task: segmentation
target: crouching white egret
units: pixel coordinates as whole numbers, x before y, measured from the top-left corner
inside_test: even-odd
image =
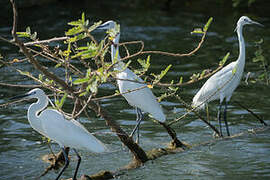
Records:
[[[56,180],[58,180],[69,164],[69,160],[67,155],[64,150],[64,147],[71,147],[74,151],[78,158],[78,162],[76,168],[73,179],[76,179],[77,172],[79,168],[81,158],[75,149],[81,149],[86,150],[97,153],[105,152],[107,148],[100,141],[87,131],[85,127],[81,124],[73,119],[68,120],[58,111],[54,109],[45,109],[48,104],[48,98],[42,89],[36,88],[25,94],[11,98],[12,99],[25,98],[29,99],[36,98],[38,102],[32,103],[28,109],[27,117],[28,115],[28,120],[33,129],[37,131],[44,136],[53,140],[58,143],[61,148],[64,155],[65,160],[65,164],[63,168],[57,176]]]
[[[166,118],[161,107],[160,106],[151,90],[147,87],[145,83],[140,83],[144,81],[128,68],[125,68],[125,64],[120,61],[119,48],[120,30],[116,30],[117,26],[114,21],[108,21],[96,28],[101,29],[108,30],[113,29],[118,32],[116,33],[115,37],[110,37],[112,38],[111,53],[111,60],[114,62],[118,62],[114,66],[114,70],[120,71],[116,74],[117,82],[120,92],[132,107],[133,105],[136,109],[137,119],[136,118],[137,123],[134,129],[131,134],[132,137],[134,133],[137,129],[137,142],[139,138],[139,127],[143,117],[142,111],[146,112],[150,114],[157,120],[161,122],[165,122]],[[139,83],[133,81],[135,81],[141,82]]]
[[[230,136],[229,130],[226,117],[227,105],[234,91],[239,84],[243,74],[245,63],[245,44],[244,39],[242,33],[243,27],[244,25],[253,24],[264,26],[259,23],[252,20],[246,16],[242,16],[238,21],[235,30],[237,32],[239,43],[239,56],[237,60],[231,63],[226,66],[209,78],[199,91],[193,98],[193,106],[200,108],[202,108],[211,101],[219,99],[220,100],[220,104],[218,112],[218,118],[220,130],[220,135],[222,136],[221,118],[221,114],[220,112],[222,107],[222,103],[225,97],[224,117],[224,121],[226,126],[227,135]]]

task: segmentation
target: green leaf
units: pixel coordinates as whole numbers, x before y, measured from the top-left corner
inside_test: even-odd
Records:
[[[26,71],[20,71],[19,70],[20,74],[27,76],[30,76],[31,75],[30,72]]]
[[[206,71],[207,70],[203,70],[200,75],[200,77],[203,77],[205,75]]]
[[[88,85],[86,89],[89,93],[90,90],[92,93],[96,93],[98,88],[97,89],[98,85],[98,79],[94,79],[96,80],[92,81],[92,83]]]
[[[24,32],[17,32],[15,33],[19,36],[17,37],[22,37],[29,38],[30,36],[28,33]]]
[[[182,84],[183,82],[183,77],[181,76],[179,80],[179,84]]]
[[[82,24],[82,23],[79,19],[78,21],[74,21],[68,22],[68,25],[75,26],[83,25]]]
[[[176,92],[179,88],[180,87],[175,87],[171,86],[167,88],[170,88],[168,89],[174,92]]]
[[[70,36],[78,34],[84,31],[84,30],[81,26],[77,26],[75,27],[74,27],[70,29],[66,32],[65,33],[66,36]]]
[[[263,38],[259,39],[261,40],[255,41],[255,43],[257,46],[262,44],[264,42]]]
[[[26,28],[26,33],[30,35],[31,34],[31,30],[29,26]]]
[[[89,78],[80,78],[75,80],[74,79],[73,84],[78,85],[76,84],[81,84],[89,81]]]
[[[126,64],[125,62],[124,68],[123,66],[122,70],[126,70],[124,69],[128,68],[129,64],[130,66],[131,60],[129,60]],[[123,62],[118,62],[121,63]]]
[[[89,69],[87,69],[86,76],[88,78],[90,78],[91,72],[92,71],[89,67]]]
[[[39,75],[38,79],[41,81],[43,80],[44,75],[40,74]]]
[[[190,33],[193,34],[204,34],[204,33],[201,28],[196,28]]]
[[[67,95],[67,94],[66,92],[62,98],[61,99],[59,103],[59,101],[55,101],[58,102],[56,104],[59,109],[61,109],[66,99]]]
[[[205,25],[203,29],[204,33],[205,31],[206,33],[209,28],[213,20],[213,17],[210,17]]]
[[[80,97],[86,95],[87,93],[88,92],[83,92],[79,94]]]
[[[32,40],[36,40],[37,38],[37,32],[34,32],[34,33],[30,35],[30,37]]]
[[[233,76],[236,72],[237,70],[237,65],[233,68],[232,72]]]
[[[219,66],[223,66],[226,62],[229,56],[230,56],[230,52],[228,52],[219,63]]]
[[[83,25],[85,22],[85,13],[83,12],[81,17],[82,19],[81,18]]]
[[[147,60],[138,59],[137,61],[138,61],[141,66],[142,66],[144,70],[147,70],[149,68],[150,64],[150,54],[147,58]]]
[[[160,78],[161,79],[165,76],[171,67],[172,65],[171,64],[167,66],[165,70],[161,71]]]
[[[195,74],[195,73],[189,78],[193,81],[199,80],[197,79],[200,77],[200,73]]]
[[[54,68],[59,68],[62,64],[62,62],[60,62],[54,66],[56,67]]]

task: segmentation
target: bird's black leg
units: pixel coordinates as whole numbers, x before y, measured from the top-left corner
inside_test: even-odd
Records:
[[[81,159],[81,158],[77,151],[75,151],[77,150],[73,148],[73,150],[75,153],[78,159],[78,160],[75,172],[74,173],[73,180],[76,180],[77,173],[80,165]]]
[[[137,136],[136,143],[139,144],[139,137],[140,131],[139,133],[140,125],[141,121],[143,120],[143,116],[142,111],[138,108],[137,107],[137,112],[138,116],[137,121],[138,125],[137,132]]]
[[[69,164],[69,160],[64,148],[63,146],[61,149],[63,153],[65,160],[65,164],[63,168],[57,177],[56,180],[58,180],[62,174],[68,166]]]
[[[223,137],[222,130],[221,117],[221,113],[222,103],[220,103],[217,117],[218,119],[219,124],[220,136]]]
[[[227,112],[227,101],[225,101],[224,115],[224,120],[226,128],[227,134],[229,137],[230,135],[227,121],[227,114],[226,116]]]
[[[139,127],[141,122],[143,118],[143,115],[140,109],[138,108],[136,108],[137,119],[136,120],[137,123],[130,136],[132,137],[134,134],[137,129],[137,144],[139,141]]]

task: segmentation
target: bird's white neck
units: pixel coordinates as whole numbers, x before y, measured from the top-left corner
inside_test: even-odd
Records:
[[[239,44],[239,56],[237,62],[238,66],[239,65],[243,68],[244,68],[245,62],[245,43],[244,38],[242,33],[243,27],[244,26],[241,26],[237,27],[237,32]]]
[[[47,107],[48,103],[48,101],[47,96],[42,96],[38,98],[38,101],[30,105],[29,109],[28,110],[28,120],[31,126],[36,130],[42,134],[41,132],[43,132],[41,122],[39,118],[39,114],[43,109]]]
[[[119,61],[121,58],[119,52],[120,54],[119,49],[119,43],[120,33],[119,33],[111,46],[111,58],[112,62],[118,62],[118,63],[114,65],[114,68],[117,70],[122,70],[124,68],[124,64],[123,62],[119,62]]]

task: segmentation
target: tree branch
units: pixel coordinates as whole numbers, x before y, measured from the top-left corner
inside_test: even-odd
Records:
[[[57,76],[53,74],[50,72],[37,61],[24,45],[18,38],[16,33],[17,31],[17,13],[16,6],[13,0],[10,0],[11,3],[13,8],[13,22],[12,35],[16,44],[21,50],[23,53],[29,60],[34,66],[37,69],[45,75],[45,76],[54,81],[61,86],[61,87],[75,98],[77,98],[81,100],[81,102],[86,101],[85,97],[81,96],[81,97],[77,94],[75,92],[72,86],[70,86],[64,81]],[[95,103],[91,101],[90,101],[88,105],[95,113],[100,115],[106,122],[106,123],[111,129],[111,130],[117,134],[119,138],[130,150],[133,153],[135,162],[138,162],[138,164],[144,163],[148,160],[147,156],[143,149],[130,138],[120,127],[118,124],[113,121],[111,117],[106,114],[108,113]]]

